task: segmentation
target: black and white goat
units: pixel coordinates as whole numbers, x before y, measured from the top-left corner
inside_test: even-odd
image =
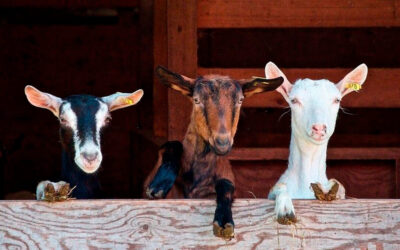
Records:
[[[93,174],[98,170],[102,161],[102,157],[100,139],[100,131],[109,124],[111,120],[110,112],[119,109],[134,105],[139,102],[143,95],[143,90],[140,89],[132,93],[117,93],[107,96],[101,98],[89,95],[73,95],[62,99],[48,93],[42,92],[32,86],[29,85],[25,87],[25,93],[29,102],[34,106],[50,110],[60,120],[60,136],[62,147],[62,180],[70,183],[71,187],[76,186],[73,196],[77,198],[97,198],[101,197],[100,184],[97,176]]]

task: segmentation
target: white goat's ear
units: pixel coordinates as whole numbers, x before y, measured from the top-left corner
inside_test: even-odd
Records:
[[[107,96],[101,98],[101,100],[105,102],[108,106],[110,112],[119,109],[128,107],[137,104],[141,99],[144,93],[142,89],[140,89],[132,93],[124,93],[118,92],[114,94]]]
[[[354,91],[360,90],[362,85],[365,81],[368,73],[368,69],[366,65],[367,64],[361,64],[356,68],[345,76],[340,82],[336,84],[337,88],[338,88],[342,95],[342,97]]]
[[[285,75],[283,73],[274,63],[270,61],[270,62],[267,63],[265,67],[265,72],[266,78],[270,79],[272,78],[283,77],[284,80],[283,81],[282,85],[276,89],[285,99],[288,103],[289,101],[289,93],[291,89],[293,86],[289,81]]]
[[[62,103],[62,99],[48,93],[42,92],[30,85],[25,86],[25,94],[28,100],[32,105],[40,108],[44,108],[50,110],[57,118],[59,115],[59,109]]]

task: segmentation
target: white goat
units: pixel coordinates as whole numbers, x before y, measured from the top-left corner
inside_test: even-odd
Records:
[[[290,152],[288,164],[288,168],[283,174],[275,185],[270,191],[268,198],[275,199],[275,212],[279,223],[286,224],[296,221],[295,211],[291,199],[315,199],[315,195],[310,186],[311,183],[319,183],[322,190],[326,195],[337,182],[339,185],[339,189],[336,195],[336,199],[345,199],[345,193],[344,187],[340,183],[334,179],[327,180],[326,169],[326,154],[328,141],[334,131],[336,120],[342,97],[355,90],[359,90],[366,79],[368,70],[366,65],[362,64],[345,76],[339,83],[335,84],[328,80],[319,80],[303,79],[297,80],[293,86],[278,67],[274,63],[268,62],[265,68],[266,78],[275,78],[281,76],[284,78],[284,82],[277,90],[285,99],[288,103],[291,109],[291,133]]]

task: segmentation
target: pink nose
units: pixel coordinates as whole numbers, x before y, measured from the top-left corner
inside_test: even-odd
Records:
[[[312,130],[313,134],[321,135],[325,135],[326,131],[326,125],[322,124],[315,124],[312,126]]]

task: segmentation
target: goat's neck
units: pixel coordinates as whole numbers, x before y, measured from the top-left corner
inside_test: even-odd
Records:
[[[303,138],[292,128],[292,133],[291,137],[288,170],[293,172],[298,184],[301,189],[304,188],[308,189],[310,187],[310,183],[315,182],[319,182],[324,185],[327,181],[326,172],[326,162],[327,142],[319,145],[314,144]]]
[[[209,143],[202,138],[197,131],[195,123],[192,118],[192,120],[189,125],[183,141],[184,152],[185,158],[187,158],[193,160],[199,160],[206,157],[206,156],[215,155],[210,151],[210,147]]]
[[[71,187],[77,186],[74,191],[72,195],[76,198],[98,198],[99,196],[100,185],[96,174],[86,174],[77,166],[71,153],[66,151],[65,149],[62,149],[62,170],[61,174],[62,180],[68,182]]]

